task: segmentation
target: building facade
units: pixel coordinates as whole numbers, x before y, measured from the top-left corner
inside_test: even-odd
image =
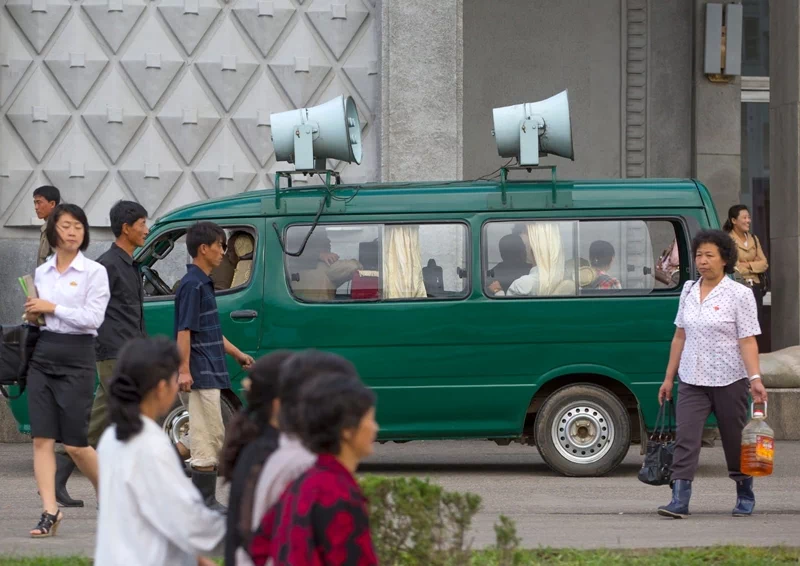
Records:
[[[775,348],[800,343],[800,271],[798,195],[798,1],[743,0],[742,74],[727,82],[711,82],[703,73],[706,0],[206,0],[5,0],[0,18],[0,263],[10,268],[0,270],[0,321],[17,320],[22,296],[16,289],[16,277],[33,269],[38,231],[30,193],[41,184],[56,184],[66,199],[84,206],[95,229],[91,254],[97,254],[110,238],[107,209],[120,197],[139,200],[155,218],[175,207],[198,200],[272,186],[272,172],[287,165],[276,162],[270,140],[269,113],[321,103],[342,93],[355,97],[363,123],[364,163],[360,166],[332,163],[346,181],[476,179],[502,166],[491,133],[491,108],[538,100],[569,89],[575,161],[549,157],[544,162],[558,165],[560,178],[697,177],[710,187],[720,214],[739,201],[752,206],[755,232],[761,237],[773,266],[772,303],[789,315],[771,323]],[[784,55],[776,57],[776,36]],[[781,117],[781,129],[769,129]]]

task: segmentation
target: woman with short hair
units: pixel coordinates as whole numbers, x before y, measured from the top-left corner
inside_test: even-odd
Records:
[[[286,566],[331,564],[369,566],[378,564],[369,529],[367,504],[354,475],[361,460],[371,454],[378,429],[375,419],[375,396],[357,377],[338,374],[324,374],[310,380],[302,389],[300,410],[302,422],[300,436],[304,445],[318,456],[315,464],[288,487],[274,506],[267,512],[250,544],[250,553],[256,566],[263,566],[269,558],[271,566]]]
[[[93,402],[95,381],[95,336],[104,319],[110,293],[106,268],[82,255],[89,245],[89,226],[84,210],[73,204],[60,204],[49,215],[45,232],[49,243],[56,253],[36,269],[34,280],[38,298],[28,298],[24,306],[28,322],[35,323],[42,314],[45,321],[29,365],[27,395],[34,454],[34,472],[43,507],[39,522],[30,532],[30,537],[39,538],[54,536],[64,515],[58,508],[55,493],[56,460],[54,448],[56,440],[62,442],[66,451],[84,475],[97,489],[97,454],[88,442],[89,417]]]
[[[766,402],[767,396],[759,371],[758,345],[755,338],[760,332],[753,293],[729,277],[736,264],[737,256],[735,244],[727,234],[718,230],[703,230],[695,236],[692,245],[699,280],[686,282],[681,296],[665,379],[659,390],[658,397],[660,403],[672,398],[675,375],[680,375],[676,413],[677,430],[672,471],[672,499],[669,504],[658,508],[658,515],[680,519],[688,516],[693,479],[698,466],[704,425],[711,412],[716,416],[730,477],[736,483],[737,500],[733,512],[733,516],[749,516],[755,507],[753,478],[741,472],[740,464],[742,431],[748,418],[748,397],[751,391],[755,402]]]

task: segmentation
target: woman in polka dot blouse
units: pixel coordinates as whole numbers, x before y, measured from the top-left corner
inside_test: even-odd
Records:
[[[736,245],[726,233],[718,230],[706,230],[698,233],[691,244],[700,279],[685,283],[681,297],[665,380],[659,390],[659,403],[672,398],[675,375],[679,375],[678,399],[676,411],[677,433],[672,472],[672,502],[657,509],[660,515],[675,518],[688,517],[693,478],[698,466],[704,424],[712,411],[717,419],[730,478],[736,482],[737,498],[733,516],[749,516],[754,508],[753,478],[740,472],[741,435],[748,417],[748,396],[751,391],[755,402],[766,402],[767,394],[760,375],[756,336],[761,333],[754,296],[749,289],[725,275],[733,273],[737,260]]]

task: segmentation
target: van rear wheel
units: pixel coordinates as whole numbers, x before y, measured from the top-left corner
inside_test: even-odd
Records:
[[[631,439],[631,426],[627,410],[616,395],[604,388],[590,384],[576,384],[561,388],[549,396],[537,414],[534,426],[537,447],[542,457],[551,469],[566,476],[589,477],[604,475],[614,470],[622,461],[627,453]]]

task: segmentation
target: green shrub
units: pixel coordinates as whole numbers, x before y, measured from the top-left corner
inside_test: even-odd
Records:
[[[471,559],[471,541],[468,537],[473,518],[481,506],[481,497],[470,493],[446,492],[442,487],[417,478],[388,478],[373,476],[366,476],[361,479],[362,490],[369,500],[370,522],[373,540],[380,563],[385,566],[399,566],[423,564],[434,566],[457,566],[469,564]]]

